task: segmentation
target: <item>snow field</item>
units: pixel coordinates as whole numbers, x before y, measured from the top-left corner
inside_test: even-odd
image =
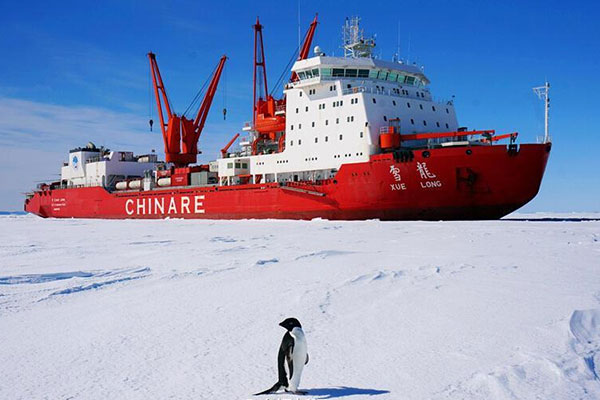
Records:
[[[276,352],[284,331],[277,324],[286,317],[295,316],[304,324],[311,362],[305,367],[300,387],[310,392],[304,399],[350,398],[354,399],[600,399],[600,222],[520,221],[445,222],[217,221],[164,220],[148,221],[43,220],[32,216],[1,216],[0,229],[0,399],[166,399],[247,399],[276,382]],[[262,398],[290,399],[296,396],[281,394]]]

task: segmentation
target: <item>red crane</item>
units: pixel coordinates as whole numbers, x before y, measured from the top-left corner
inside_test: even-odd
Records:
[[[263,26],[260,23],[258,17],[254,26],[254,61],[253,84],[253,124],[254,130],[258,133],[258,137],[253,141],[253,154],[256,154],[257,148],[259,142],[269,140],[273,141],[277,140],[279,144],[279,151],[282,152],[285,135],[285,106],[286,102],[285,98],[281,99],[275,99],[272,95],[268,94],[268,90],[262,31]],[[305,38],[303,45],[299,52],[298,60],[302,60],[307,58],[315,32],[317,23],[317,14],[310,26]],[[292,72],[291,81],[297,80],[296,74]]]
[[[299,52],[298,60],[303,60],[307,58],[309,53],[312,42],[316,29],[317,24],[318,24],[317,20],[318,14],[316,14],[313,20],[310,25],[309,29],[307,33],[302,47]],[[294,81],[298,80],[297,74],[294,72],[292,72],[291,79],[289,80]]]
[[[165,156],[166,162],[171,162],[178,168],[183,167],[196,162],[198,151],[197,144],[202,131],[216,91],[227,56],[222,56],[216,68],[194,120],[188,119],[184,116],[173,113],[157,63],[155,54],[151,52],[148,54],[161,129],[162,130],[165,149]],[[166,124],[163,112],[163,105],[161,102],[161,95],[163,100],[167,119]]]

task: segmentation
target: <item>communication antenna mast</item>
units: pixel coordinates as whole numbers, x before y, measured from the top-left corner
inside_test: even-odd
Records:
[[[372,55],[372,50],[375,46],[375,38],[369,38],[365,39],[363,30],[359,27],[360,17],[347,17],[344,25],[342,29],[344,57],[358,58],[359,57],[366,57],[370,58]]]
[[[534,93],[538,96],[538,98],[544,101],[544,109],[545,113],[544,120],[545,125],[544,136],[544,143],[548,143],[550,141],[549,130],[549,108],[550,104],[549,93],[550,84],[546,81],[544,86],[534,87],[533,89]]]

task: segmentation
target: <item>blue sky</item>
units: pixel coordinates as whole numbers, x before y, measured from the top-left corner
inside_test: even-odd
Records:
[[[230,56],[200,144],[206,158],[216,158],[218,151],[251,115],[252,87],[252,24],[258,14],[264,27],[268,80],[274,85],[298,44],[298,8],[303,33],[317,11],[320,21],[314,42],[329,54],[340,54],[341,28],[345,16],[358,15],[366,32],[377,35],[377,55],[390,60],[400,43],[400,55],[425,66],[434,97],[447,99],[454,95],[460,125],[471,128],[494,129],[499,133],[519,131],[521,142],[532,141],[543,132],[543,108],[530,89],[548,79],[551,84],[551,130],[554,146],[540,193],[524,211],[600,211],[599,147],[600,103],[600,27],[600,5],[595,2],[544,1],[464,2],[430,1],[407,3],[392,1],[353,1],[335,2],[304,0],[263,2],[136,1],[123,0],[96,2],[67,1],[55,2],[3,2],[0,8],[0,139],[1,167],[0,210],[21,210],[23,193],[40,181],[56,179],[68,149],[93,141],[108,147],[146,152],[152,148],[163,151],[160,133],[148,131],[149,106],[156,120],[155,104],[149,102],[147,51],[155,51],[169,95],[177,111],[183,111],[224,53]],[[223,121],[221,108],[228,108],[227,121]]]

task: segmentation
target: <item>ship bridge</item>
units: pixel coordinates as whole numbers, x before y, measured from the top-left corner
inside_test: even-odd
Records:
[[[319,83],[323,80],[336,80],[342,78],[359,79],[367,79],[396,84],[405,85],[421,88],[431,83],[421,69],[415,65],[387,61],[364,57],[358,58],[323,56],[319,55],[308,59],[297,61],[291,69],[300,77],[298,81],[291,83],[294,88]]]

